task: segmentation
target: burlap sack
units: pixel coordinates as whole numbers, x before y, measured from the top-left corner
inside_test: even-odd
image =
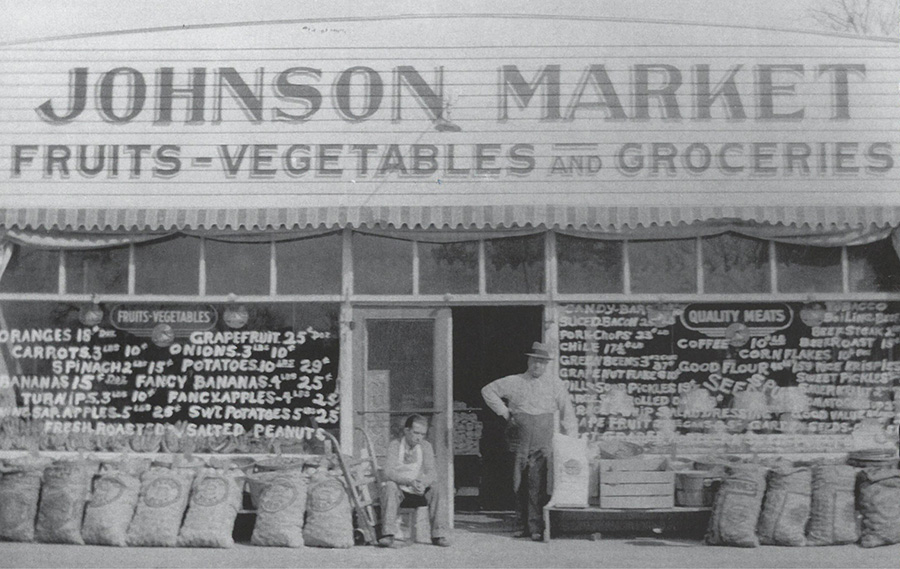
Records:
[[[38,507],[43,469],[47,462],[24,463],[10,463],[2,469],[0,480],[0,540],[32,542],[35,538],[35,523]]]
[[[769,545],[806,546],[806,528],[810,513],[812,476],[809,468],[784,466],[769,472],[766,492],[757,530],[760,543]]]
[[[97,545],[106,545],[123,547],[127,545],[127,533],[139,499],[141,483],[139,477],[133,474],[127,469],[118,470],[114,468],[101,469],[101,473],[95,478],[92,493],[86,507],[82,531],[82,536],[85,543]]]
[[[354,544],[353,523],[350,503],[348,493],[341,479],[333,475],[325,473],[317,473],[310,482],[307,500],[307,521],[303,531],[303,535],[306,545],[318,547],[339,548],[351,548]]]
[[[48,543],[84,544],[81,531],[85,505],[90,494],[92,479],[98,468],[98,463],[87,461],[57,461],[46,468],[43,473],[40,503],[35,530],[35,536],[38,541]]]
[[[194,469],[171,469],[163,467],[152,467],[141,476],[141,485],[140,496],[134,516],[129,526],[126,541],[128,546],[175,546],[189,497],[191,483],[194,477]]]
[[[264,546],[302,547],[304,543],[303,528],[307,497],[307,476],[299,469],[284,470],[254,474],[248,478],[253,503],[257,509],[256,521],[251,538],[251,544]]]
[[[860,475],[859,494],[859,508],[862,518],[860,545],[867,548],[900,543],[900,470],[894,469],[864,469]]]
[[[552,497],[551,501],[555,506],[574,507],[587,507],[589,498],[590,466],[588,461],[587,440],[557,433],[553,437],[553,474]]]
[[[835,464],[819,464],[812,467],[812,489],[810,518],[807,528],[807,545],[834,545],[855,543],[860,538],[856,512],[855,497],[856,482],[858,470],[852,466]]]
[[[233,534],[234,524],[243,499],[244,476],[240,470],[229,469],[204,468],[199,470],[192,484],[191,495],[186,516],[178,537],[178,545],[184,547],[210,547],[229,548],[234,546]]]
[[[756,531],[766,487],[766,477],[767,469],[758,465],[746,464],[725,467],[726,474],[717,494],[705,541],[711,545],[728,545],[742,547],[756,547],[760,544]]]

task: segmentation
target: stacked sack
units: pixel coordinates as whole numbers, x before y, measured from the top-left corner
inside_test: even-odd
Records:
[[[244,472],[230,464],[223,467],[202,467],[197,471],[192,483],[189,502],[182,526],[178,536],[177,545],[185,547],[211,547],[228,548],[234,545],[232,534],[237,514],[242,506],[245,481]]]
[[[86,506],[82,529],[82,536],[85,543],[97,545],[126,546],[128,528],[135,511],[141,491],[141,474],[150,467],[150,459],[137,459],[123,458],[119,460],[102,463],[98,474],[94,479],[91,496]]]
[[[812,472],[808,467],[786,463],[774,465],[769,471],[765,496],[760,514],[757,532],[761,544],[769,545],[802,546],[806,545],[806,528],[811,516]]]
[[[766,469],[760,465],[746,464],[726,466],[724,478],[717,492],[705,542],[712,545],[728,545],[742,547],[758,547],[759,541],[756,532],[766,488]]]
[[[829,464],[821,463],[812,466],[812,490],[810,519],[807,531],[807,545],[834,545],[856,543],[859,537],[856,509],[856,491],[857,469],[852,466],[844,464]]]
[[[152,459],[129,456],[103,462],[82,458],[54,461],[40,456],[29,456],[0,462],[0,540],[121,546],[232,547],[235,522],[243,502],[245,484],[247,480],[258,515],[251,542],[257,545],[340,547],[351,547],[354,543],[353,519],[348,494],[339,469],[304,458],[279,458],[261,462],[213,459],[208,463],[188,454]]]
[[[304,545],[303,536],[303,528],[306,509],[308,475],[304,472],[302,463],[275,465],[270,468],[263,467],[261,471],[249,476],[249,486],[253,503],[257,513],[251,540],[252,545],[290,547],[300,547]]]
[[[191,486],[195,473],[194,468],[188,467],[182,468],[174,464],[154,463],[148,470],[142,473],[139,499],[127,531],[126,542],[128,546],[149,546],[172,547],[176,545],[181,524],[188,503]]]
[[[100,465],[94,461],[84,459],[55,461],[43,470],[38,514],[35,526],[35,537],[38,542],[52,543],[85,544],[82,535],[82,525],[84,509],[90,495],[91,483]]]
[[[863,548],[900,543],[900,471],[897,467],[897,458],[862,469],[850,464],[819,462],[813,464],[795,463],[779,460],[764,464],[734,463],[724,466],[724,477],[716,497],[706,537],[708,544],[753,547],[761,545],[799,546],[848,544],[858,542]]]
[[[311,468],[301,460],[271,459],[258,464],[258,471],[249,477],[249,482],[252,501],[257,511],[256,521],[251,539],[251,544],[263,546],[298,547],[308,546],[336,548],[348,548],[354,545],[353,518],[347,489],[344,484],[340,470],[323,465]]]
[[[900,543],[900,472],[897,459],[892,450],[884,449],[866,449],[849,453],[848,464],[861,468],[858,483],[858,504],[861,515],[861,531],[860,546],[871,547]]]
[[[348,548],[354,546],[353,524],[351,508],[347,489],[341,476],[333,470],[318,472],[311,477],[308,489],[307,504],[307,518],[303,530],[304,544],[317,547]]]
[[[0,468],[0,525],[0,540],[32,542],[35,538],[35,524],[38,508],[43,471],[50,462],[47,458],[28,456],[18,459],[8,460]]]

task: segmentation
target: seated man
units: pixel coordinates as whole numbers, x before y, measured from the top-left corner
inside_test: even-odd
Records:
[[[384,473],[386,479],[382,496],[382,537],[378,543],[383,547],[394,547],[394,537],[398,529],[398,511],[404,501],[417,501],[421,503],[423,497],[428,506],[431,528],[432,544],[444,547],[449,546],[444,499],[436,485],[436,476],[434,452],[431,444],[425,440],[428,430],[428,421],[423,415],[413,414],[407,418],[402,438],[391,440],[388,448]]]

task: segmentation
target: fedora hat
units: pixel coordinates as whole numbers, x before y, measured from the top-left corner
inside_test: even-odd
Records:
[[[529,353],[526,354],[527,356],[541,359],[545,359],[549,360],[553,358],[552,357],[548,348],[546,344],[539,342],[534,342]]]

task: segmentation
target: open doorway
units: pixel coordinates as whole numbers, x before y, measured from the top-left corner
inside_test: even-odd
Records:
[[[525,371],[527,364],[526,354],[534,341],[542,340],[543,306],[481,306],[475,307],[457,307],[452,309],[453,335],[453,396],[455,408],[460,412],[463,405],[471,411],[457,413],[456,438],[465,431],[472,440],[478,433],[471,424],[476,420],[481,423],[479,440],[457,441],[454,459],[454,474],[456,494],[456,509],[460,511],[475,510],[514,511],[515,505],[512,489],[513,455],[508,451],[504,435],[504,422],[485,405],[480,392],[483,386],[497,378]]]

